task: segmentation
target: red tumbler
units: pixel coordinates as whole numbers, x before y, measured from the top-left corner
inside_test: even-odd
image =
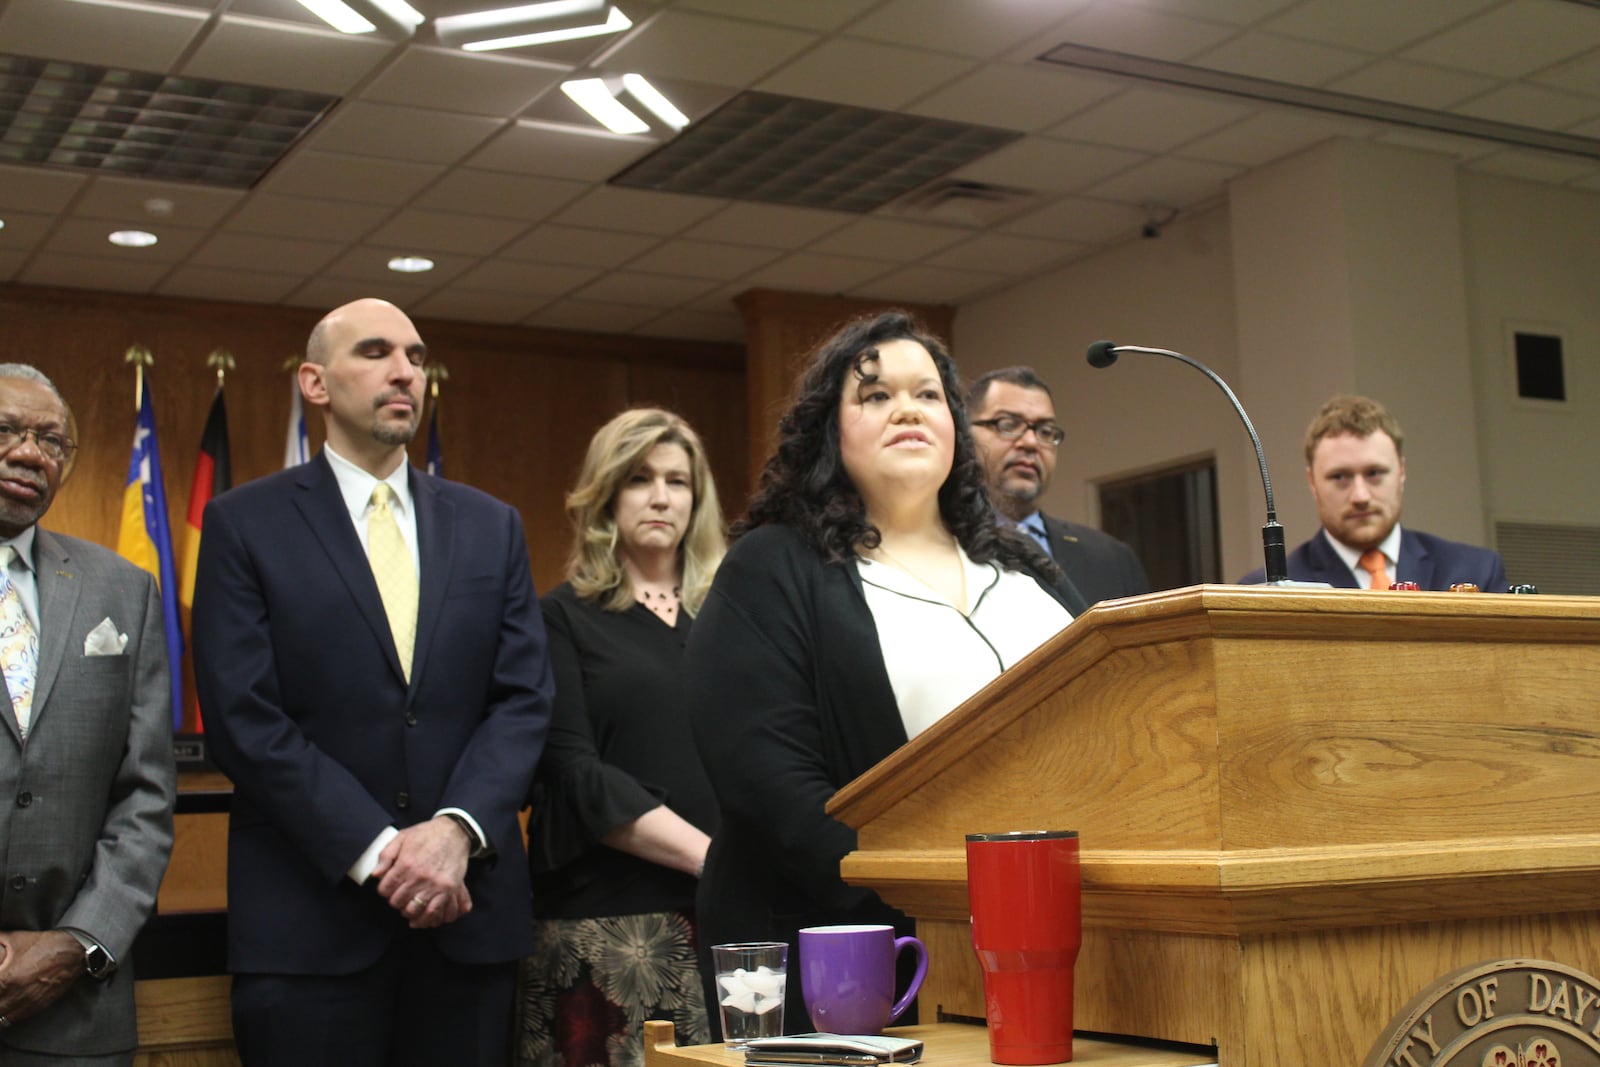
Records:
[[[973,944],[983,971],[986,1011],[993,1063],[1028,1066],[1072,1061],[1073,1005],[1073,970],[1082,941],[1079,847],[1077,831],[1017,831],[966,835],[967,869]]]

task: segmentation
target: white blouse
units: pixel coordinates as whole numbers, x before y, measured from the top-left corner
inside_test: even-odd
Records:
[[[1025,573],[1006,570],[996,563],[975,564],[961,551],[970,608],[966,615],[941,594],[893,565],[862,558],[856,560],[867,603],[874,619],[884,661],[908,738],[917,736],[1069,623],[1073,615]]]

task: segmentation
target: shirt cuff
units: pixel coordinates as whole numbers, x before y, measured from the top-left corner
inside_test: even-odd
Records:
[[[365,882],[372,873],[376,866],[383,848],[399,834],[393,826],[385,827],[348,870],[347,875],[359,885]]]
[[[478,858],[488,854],[490,850],[488,841],[480,826],[472,816],[463,809],[449,807],[439,809],[434,816],[447,816],[456,819],[467,831],[473,842],[468,858]]]

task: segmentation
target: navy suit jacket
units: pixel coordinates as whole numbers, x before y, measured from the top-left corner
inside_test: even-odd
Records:
[[[1423,590],[1448,591],[1453,584],[1474,583],[1484,592],[1506,593],[1508,584],[1501,558],[1493,550],[1452,541],[1403,527],[1399,555],[1394,581],[1415,581]],[[1338,588],[1360,588],[1352,572],[1320,532],[1294,549],[1287,558],[1288,578],[1300,581],[1325,582]],[[1240,579],[1239,584],[1261,584],[1264,580],[1264,569],[1257,569]]]
[[[528,877],[517,813],[526,796],[547,730],[553,686],[520,518],[514,509],[476,490],[409,470],[420,554],[420,597],[412,679],[406,684],[376,583],[325,455],[223,494],[206,507],[193,617],[196,681],[212,752],[235,786],[229,841],[229,960],[234,972],[350,974],[376,961],[406,922],[371,888],[353,884],[346,871],[386,826],[402,828],[428,820],[441,807],[459,807],[477,820],[497,854],[471,861],[466,883],[474,908],[467,916],[431,932],[441,953],[463,964],[508,961],[532,952]]]
[[[1151,592],[1150,582],[1138,558],[1130,546],[1095,528],[1054,518],[1041,513],[1053,557],[1090,606],[1098,601]]]

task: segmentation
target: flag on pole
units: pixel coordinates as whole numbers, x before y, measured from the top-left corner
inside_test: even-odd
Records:
[[[188,504],[183,550],[179,574],[179,597],[185,634],[189,634],[204,509],[210,499],[231,488],[231,466],[224,389],[219,383],[203,431]],[[196,703],[194,715],[195,732],[204,732],[200,709]]]
[[[310,459],[308,437],[301,394],[297,375],[290,375],[291,404],[286,436],[284,459],[284,467],[288,468],[300,465]]]
[[[437,396],[435,396],[430,415],[426,454],[426,473],[438,477],[443,477],[442,452],[438,423],[439,407]]]
[[[177,586],[174,576],[174,555],[150,393],[142,366],[137,369],[138,413],[129,469],[125,486],[117,547],[118,554],[155,576],[160,589],[168,650],[174,730],[182,727],[182,667],[183,639],[179,621]]]

